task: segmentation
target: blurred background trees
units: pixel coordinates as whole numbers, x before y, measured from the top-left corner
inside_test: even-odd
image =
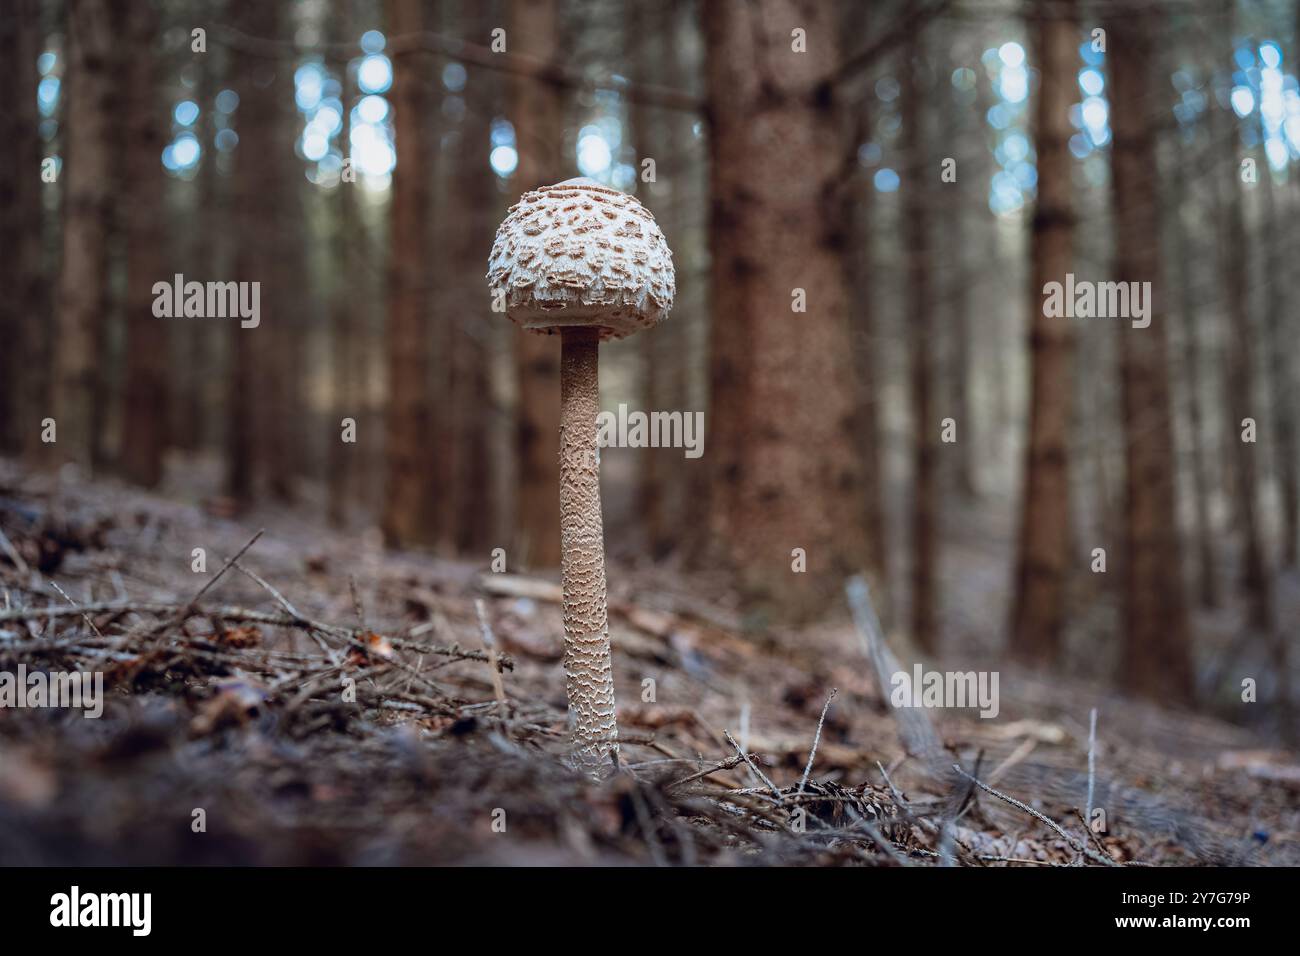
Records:
[[[668,324],[603,353],[602,407],[706,413],[703,457],[666,447],[605,449],[607,547],[615,561],[678,570],[743,608],[753,629],[781,632],[839,610],[844,577],[864,571],[890,632],[927,654],[996,664],[1009,654],[1042,668],[1106,678],[1167,702],[1233,696],[1241,672],[1285,688],[1300,592],[1295,362],[1300,136],[1296,3],[1228,0],[845,1],[289,0],[13,0],[0,16],[0,243],[0,448],[34,470],[125,480],[233,517],[289,508],[303,519],[484,565],[502,547],[510,570],[547,572],[558,564],[558,344],[513,330],[490,302],[482,275],[496,224],[523,190],[579,175],[634,193],[655,213],[675,253],[679,301]],[[1081,280],[1152,282],[1152,325],[1044,316],[1042,287],[1069,272]],[[260,281],[261,322],[154,316],[153,284],[186,281]]]

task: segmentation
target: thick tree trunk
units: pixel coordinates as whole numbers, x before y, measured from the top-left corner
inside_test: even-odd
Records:
[[[1022,505],[1014,619],[1010,649],[1020,660],[1051,664],[1058,658],[1065,610],[1065,593],[1070,563],[1070,488],[1068,459],[1072,385],[1071,372],[1072,336],[1068,318],[1045,315],[1043,287],[1049,282],[1064,283],[1073,261],[1072,241],[1073,227],[1069,108],[1076,98],[1077,27],[1071,17],[1037,18],[1034,24],[1041,79],[1036,114],[1035,146],[1038,158],[1038,197],[1033,223],[1029,342],[1031,366],[1030,417]]]
[[[107,0],[69,0],[67,21],[69,49],[66,82],[63,263],[59,279],[54,354],[54,417],[57,423],[57,443],[49,447],[56,462],[73,461],[90,468],[95,456],[102,336],[108,297],[108,260],[107,239],[112,171],[109,125],[116,113],[118,80],[116,58],[120,8]]]
[[[908,174],[904,185],[904,254],[907,264],[907,308],[910,337],[910,386],[913,440],[912,550],[910,572],[911,626],[913,638],[921,649],[932,653],[937,647],[938,571],[938,527],[940,502],[938,456],[940,417],[935,415],[934,354],[939,340],[932,272],[929,198],[938,181],[938,170],[929,164],[922,87],[925,82],[925,57],[919,33],[913,32],[905,46],[901,88],[901,105]]]
[[[559,349],[556,337],[520,334],[513,337],[517,383],[516,444],[518,459],[515,551],[522,563],[535,568],[556,567],[560,562],[560,514],[553,492],[559,480]],[[513,179],[519,193],[563,180],[565,166],[561,160],[563,128],[562,104],[558,89],[529,76],[516,79],[513,116],[519,160]],[[556,0],[519,0],[512,7],[514,50],[545,62],[555,61],[559,54],[559,26]]]
[[[120,470],[130,480],[150,488],[158,484],[162,477],[168,403],[167,371],[169,322],[153,315],[153,284],[165,278],[161,245],[164,241],[164,175],[160,161],[165,120],[157,108],[157,54],[153,48],[159,32],[157,14],[149,2],[130,4],[125,30],[132,53],[125,65],[127,96],[125,112],[124,205],[122,210],[127,246],[126,329],[127,342]]]
[[[1124,631],[1121,682],[1129,690],[1172,704],[1189,702],[1194,688],[1176,509],[1172,420],[1160,250],[1159,185],[1154,124],[1144,106],[1155,86],[1154,30],[1157,22],[1149,10],[1128,16],[1108,29],[1113,134],[1112,178],[1116,236],[1115,278],[1122,283],[1151,283],[1150,325],[1142,329],[1126,324],[1121,334],[1121,376],[1126,468],[1125,489],[1127,523],[1124,556]]]
[[[391,225],[389,284],[387,455],[388,484],[382,523],[385,539],[394,547],[434,543],[434,502],[430,384],[430,354],[429,293],[432,285],[429,274],[434,255],[427,242],[430,207],[430,161],[435,152],[430,130],[430,75],[419,67],[425,58],[409,51],[394,57],[393,104],[398,161],[393,177],[390,211]],[[389,0],[389,30],[396,35],[418,33],[424,28],[420,0]]]
[[[861,570],[866,560],[860,457],[857,453],[847,296],[841,260],[844,238],[834,202],[845,144],[826,70],[837,61],[834,7],[779,0],[758,5],[712,0],[703,5],[711,124],[713,354],[711,537],[724,567],[730,568],[755,620],[810,618],[838,601],[845,576]],[[809,52],[792,51],[791,26],[805,28]],[[807,312],[794,311],[803,295]]]

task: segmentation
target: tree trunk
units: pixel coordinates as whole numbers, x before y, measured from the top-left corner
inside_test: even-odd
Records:
[[[971,402],[973,356],[972,339],[972,272],[965,261],[971,237],[966,229],[962,198],[960,194],[944,235],[950,269],[950,292],[947,299],[951,306],[952,347],[946,364],[951,376],[948,389],[953,417],[959,428],[958,439],[951,448],[953,459],[953,485],[968,502],[979,495],[975,451],[981,439],[975,418],[975,405]]]
[[[1210,103],[1211,132],[1223,151],[1218,172],[1221,232],[1220,260],[1229,320],[1225,382],[1225,404],[1230,416],[1227,433],[1233,469],[1233,488],[1237,522],[1242,534],[1243,558],[1241,585],[1249,599],[1251,622],[1256,627],[1267,627],[1271,620],[1271,583],[1262,540],[1258,507],[1258,465],[1256,459],[1258,445],[1241,441],[1242,421],[1251,417],[1259,424],[1262,417],[1256,408],[1251,352],[1254,337],[1249,314],[1249,274],[1243,200],[1239,185],[1241,150],[1236,115]],[[1225,29],[1231,31],[1231,5],[1225,3]]]
[[[345,527],[351,496],[355,491],[353,451],[359,446],[343,442],[342,420],[349,417],[361,427],[357,368],[363,360],[357,349],[357,331],[361,321],[360,300],[355,283],[347,278],[353,258],[352,250],[363,244],[354,190],[358,188],[358,182],[341,182],[333,199],[333,240],[330,254],[334,264],[333,285],[329,303],[330,336],[329,345],[331,415],[328,424],[329,441],[327,457],[327,520],[332,527]],[[339,139],[342,144],[350,143],[351,112],[356,100],[348,69],[348,59],[345,54],[330,66],[338,72],[342,88],[343,116]],[[354,33],[351,3],[346,3],[339,17],[337,41],[351,42]]]
[[[6,102],[0,106],[0,140],[4,150],[0,163],[0,247],[7,251],[0,259],[0,285],[7,291],[0,300],[0,385],[0,448],[7,452],[38,450],[41,418],[48,415],[47,318],[45,314],[41,262],[42,212],[41,208],[40,149],[36,89],[38,77],[36,65],[41,36],[40,15],[36,0],[19,0],[0,22],[0,64],[5,76]]]
[[[675,45],[664,41],[674,26],[669,18],[677,13],[669,3],[659,8],[626,0],[622,7],[624,15],[624,61],[630,65],[629,78],[634,82],[648,82],[659,67],[672,76],[680,76],[680,59]],[[665,466],[664,453],[657,449],[643,449],[636,473],[635,493],[644,543],[643,553],[653,558],[662,558],[672,544],[667,538],[667,486],[670,472]],[[648,157],[656,159],[655,179],[660,178],[659,162],[672,154],[670,119],[664,111],[651,110],[641,103],[628,103],[626,130],[632,149],[622,159],[631,162],[637,173],[636,194],[648,207],[651,184],[642,181],[642,161]],[[679,358],[664,350],[664,325],[652,336],[637,336],[634,340],[638,363],[637,389],[644,412],[670,408],[670,370]],[[667,234],[668,224],[661,207],[657,221]],[[672,175],[667,164],[662,175]]]
[[[231,71],[239,101],[233,120],[239,139],[234,158],[235,219],[242,237],[235,256],[235,281],[245,282],[264,280],[268,268],[275,269],[274,230],[281,225],[267,207],[278,202],[274,128],[278,113],[273,94],[277,71],[291,68],[287,65],[241,48],[235,50]],[[255,492],[261,431],[255,408],[265,413],[265,389],[258,360],[270,340],[269,325],[282,319],[276,308],[279,298],[272,282],[260,282],[260,325],[245,329],[240,321],[229,321],[229,355],[226,437],[226,491],[239,508],[250,503]],[[280,23],[277,4],[247,4],[239,10],[239,29],[254,37],[277,37]]]
[[[1029,343],[1031,366],[1030,416],[1021,517],[1015,610],[1010,649],[1017,658],[1034,663],[1054,663],[1059,656],[1071,554],[1069,456],[1072,336],[1068,317],[1045,315],[1044,288],[1048,282],[1064,283],[1073,261],[1072,241],[1073,227],[1069,109],[1076,96],[1077,27],[1072,17],[1037,17],[1034,25],[1041,80],[1036,113],[1036,148],[1038,159],[1038,198],[1033,222]]]
[[[834,205],[845,147],[832,87],[825,81],[827,68],[838,61],[833,6],[804,6],[785,0],[756,5],[710,0],[703,5],[711,128],[713,355],[711,536],[722,565],[731,570],[754,621],[811,618],[839,600],[844,577],[861,570],[866,560],[860,458],[857,454],[847,295],[841,260],[845,237]],[[790,23],[805,28],[809,52],[793,52]],[[805,295],[806,312],[794,310]]]
[[[875,189],[869,174],[858,170],[842,192],[843,206],[839,212],[846,229],[844,256],[845,284],[851,297],[850,321],[851,325],[857,446],[861,459],[863,501],[867,557],[864,571],[880,619],[887,628],[892,620],[891,595],[885,514],[887,491],[881,420],[882,392],[877,350],[880,344],[877,316],[873,304],[873,285],[876,279],[871,227]],[[862,93],[843,120],[849,136],[847,161],[857,165],[857,147],[871,139],[870,93]],[[845,36],[865,36],[867,27],[866,7],[851,4],[845,12]]]
[[[1154,125],[1145,106],[1155,89],[1153,33],[1157,18],[1143,10],[1110,25],[1107,64],[1111,71],[1112,166],[1116,280],[1151,284],[1150,323],[1146,328],[1121,328],[1121,377],[1126,469],[1125,486],[1124,623],[1121,683],[1129,690],[1170,704],[1188,703],[1194,693],[1188,615],[1185,603],[1176,508],[1172,422],[1160,252],[1159,183]]]
[[[1194,288],[1196,265],[1200,260],[1199,250],[1195,247],[1191,228],[1185,221],[1180,207],[1175,224],[1179,278],[1179,293],[1182,317],[1183,364],[1187,395],[1189,447],[1194,505],[1196,548],[1196,587],[1202,607],[1215,608],[1219,600],[1219,583],[1214,552],[1215,531],[1211,517],[1210,504],[1211,485],[1205,444],[1201,365],[1199,308]],[[1181,201],[1187,201],[1186,175],[1182,157],[1174,162],[1172,192]]]
[[[1288,301],[1285,279],[1287,272],[1284,235],[1281,227],[1279,208],[1287,201],[1283,191],[1265,166],[1259,188],[1269,192],[1264,198],[1265,212],[1264,242],[1268,267],[1265,294],[1265,331],[1270,359],[1270,411],[1272,419],[1271,435],[1275,443],[1274,465],[1277,479],[1281,514],[1281,564],[1288,568],[1296,566],[1298,537],[1300,533],[1300,475],[1297,471],[1297,450],[1295,416],[1296,379],[1293,369],[1293,352],[1290,346],[1295,340],[1294,309]]]
[[[387,455],[388,484],[382,526],[388,544],[402,547],[434,543],[434,501],[430,388],[430,357],[429,290],[433,250],[428,247],[426,227],[430,216],[430,162],[436,148],[429,133],[430,75],[421,69],[426,58],[411,51],[395,56],[392,94],[398,162],[392,179],[389,284]],[[388,0],[388,25],[394,35],[419,33],[424,27],[420,0]]]
[[[455,231],[449,251],[450,310],[443,319],[449,326],[449,389],[443,454],[450,456],[450,482],[443,501],[443,515],[440,525],[446,544],[458,553],[480,552],[489,542],[491,508],[489,456],[492,398],[489,380],[488,336],[496,323],[482,277],[500,217],[496,177],[488,162],[491,146],[490,111],[471,107],[461,122],[458,149],[449,181],[450,220]],[[470,74],[466,94],[477,102],[492,102],[496,75],[483,71]],[[461,19],[465,35],[486,35],[492,28],[485,11],[470,6]]]
[[[57,423],[57,442],[49,448],[55,461],[91,466],[95,455],[102,337],[108,298],[108,266],[107,233],[112,177],[109,123],[116,114],[117,80],[116,52],[120,9],[108,0],[69,0],[67,22],[69,47],[66,83],[63,256],[55,328],[53,416]]]
[[[259,416],[257,456],[264,473],[267,493],[279,503],[292,503],[296,497],[296,481],[303,469],[303,409],[299,385],[304,375],[303,356],[309,347],[308,312],[313,306],[306,269],[303,193],[303,163],[294,150],[301,120],[294,104],[294,62],[284,59],[274,65],[273,82],[258,94],[273,104],[268,118],[271,147],[266,160],[274,185],[265,198],[264,221],[271,224],[267,239],[272,253],[262,265],[271,281],[263,283],[263,307],[266,311],[267,292],[274,311],[269,313],[263,339],[259,341],[257,364],[258,383],[264,415]],[[294,18],[284,13],[278,29],[288,32],[294,28]]]
[[[919,33],[913,31],[904,47],[904,62],[901,69],[901,104],[904,148],[907,161],[907,178],[903,185],[905,258],[907,263],[907,309],[910,338],[910,377],[914,463],[912,508],[911,613],[912,636],[922,651],[933,652],[938,645],[937,616],[939,598],[937,586],[938,531],[940,501],[938,465],[939,418],[935,416],[934,355],[938,340],[933,287],[928,197],[938,180],[938,170],[929,166],[923,99],[926,60]]]
[[[124,221],[127,246],[126,328],[127,336],[121,469],[127,479],[150,488],[158,484],[162,477],[168,403],[167,372],[169,320],[153,316],[153,284],[165,277],[160,244],[164,242],[164,175],[160,161],[165,120],[157,108],[158,72],[154,45],[159,32],[157,13],[149,2],[130,4],[124,30],[131,50],[125,66],[126,93],[124,155]]]
[[[193,206],[195,228],[189,231],[187,277],[203,281],[219,279],[219,254],[229,230],[221,180],[217,173],[215,101],[218,92],[223,89],[227,51],[210,50],[199,73],[196,96],[200,112],[194,131],[203,147],[196,179]],[[212,409],[221,406],[212,400],[211,384],[220,379],[215,373],[219,366],[212,354],[223,345],[212,322],[181,322],[172,330],[173,340],[179,338],[180,354],[170,381],[175,396],[170,424],[169,445],[194,453],[206,447],[212,433]]]
[[[554,493],[559,481],[559,347],[556,337],[521,333],[513,338],[517,381],[516,442],[518,461],[515,552],[524,566],[552,568],[560,564],[560,512]],[[516,81],[513,116],[519,162],[512,179],[519,193],[562,180],[565,166],[561,159],[563,130],[562,104],[558,89],[533,77],[520,76]],[[556,0],[518,0],[512,7],[514,51],[550,63],[559,55],[559,26]]]

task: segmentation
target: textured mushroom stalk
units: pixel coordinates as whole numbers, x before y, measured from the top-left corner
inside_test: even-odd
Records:
[[[610,641],[608,633],[605,566],[597,446],[599,328],[566,328],[562,330],[561,377],[561,517],[564,656],[568,702],[574,724],[573,761],[577,769],[600,776],[613,767],[611,756],[618,751]]]

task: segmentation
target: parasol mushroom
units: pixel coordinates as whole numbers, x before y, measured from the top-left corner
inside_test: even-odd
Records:
[[[586,179],[574,179],[523,194],[499,228],[491,254],[487,278],[494,294],[503,297],[508,317],[528,331],[561,335],[561,441],[560,462],[561,558],[566,686],[574,737],[572,759],[578,769],[598,776],[617,765],[618,749],[609,635],[597,441],[598,387],[598,349],[600,341],[625,337],[665,319],[674,301],[675,281],[671,252],[652,215],[634,198]]]

